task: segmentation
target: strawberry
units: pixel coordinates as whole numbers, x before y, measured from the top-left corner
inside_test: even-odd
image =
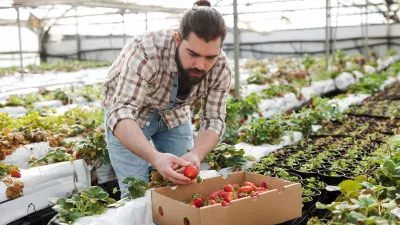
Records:
[[[242,118],[239,122],[240,124],[244,124],[245,122],[244,118],[243,120]]]
[[[73,154],[73,151],[70,149],[69,149],[65,152],[71,155]]]
[[[221,190],[217,191],[216,191],[209,195],[210,196],[206,199],[212,200],[215,200],[218,196],[219,193],[223,191]]]
[[[223,195],[223,200],[227,202],[231,202],[232,200],[232,192],[226,192],[224,196]]]
[[[229,192],[234,192],[234,187],[230,184],[228,184],[224,186],[224,191]]]
[[[190,225],[190,222],[185,216],[184,221],[184,225]]]
[[[260,193],[267,191],[267,189],[263,187],[256,187],[256,191]]]
[[[259,113],[258,111],[259,117],[263,117],[263,115],[260,111]]]
[[[259,186],[260,187],[268,188],[267,187],[267,186],[266,182],[261,182]]]
[[[249,194],[253,191],[251,186],[242,186],[244,187],[240,187],[238,190],[238,193],[245,193]]]
[[[195,207],[200,208],[204,206],[203,200],[200,198],[194,198],[192,201],[192,205],[197,206]]]
[[[6,154],[7,155],[11,155],[13,153],[10,151],[6,151],[5,155]]]
[[[225,207],[229,205],[229,202],[223,201],[222,204],[223,207]]]
[[[244,121],[245,119],[247,122],[248,118],[248,115],[245,115],[244,117]]]
[[[76,152],[76,159],[80,159],[81,155],[79,152]]]
[[[195,178],[196,178],[199,172],[197,167],[193,166],[186,166],[184,170],[184,176],[185,176],[193,180]]]
[[[248,186],[252,187],[253,190],[256,190],[257,186],[256,188],[256,185],[251,182],[246,182],[242,185],[244,186]]]
[[[10,171],[10,175],[13,177],[20,178],[21,177],[21,173],[17,170],[14,169]]]

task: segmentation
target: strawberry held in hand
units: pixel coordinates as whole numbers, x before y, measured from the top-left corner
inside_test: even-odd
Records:
[[[192,166],[186,166],[183,173],[185,174],[183,175],[193,180],[194,179],[196,178],[199,173],[198,169],[196,168],[198,167]]]
[[[13,177],[20,178],[21,177],[21,173],[17,170],[14,169],[10,171],[10,175]]]

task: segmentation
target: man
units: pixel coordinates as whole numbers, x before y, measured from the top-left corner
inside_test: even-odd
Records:
[[[225,54],[221,49],[226,33],[226,27],[223,17],[211,7],[209,1],[197,1],[193,7],[185,12],[178,31],[171,30],[151,32],[135,38],[126,44],[120,55],[110,68],[109,74],[104,86],[103,103],[105,107],[105,121],[107,129],[107,142],[111,161],[118,178],[123,197],[127,196],[126,185],[120,182],[126,177],[133,176],[149,181],[148,163],[154,166],[163,177],[177,184],[191,184],[192,180],[184,176],[181,170],[175,170],[180,166],[194,165],[199,168],[200,163],[204,158],[217,144],[223,133],[226,113],[226,101],[229,91],[231,79],[231,74]],[[198,100],[202,101],[201,127],[194,144],[190,112],[190,105]]]

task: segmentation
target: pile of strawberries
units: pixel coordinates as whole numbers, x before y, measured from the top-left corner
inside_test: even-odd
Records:
[[[258,188],[254,183],[250,182],[244,182],[241,186],[237,184],[228,184],[224,186],[223,190],[219,190],[212,192],[209,196],[205,198],[201,198],[198,194],[194,194],[189,204],[195,207],[200,208],[204,206],[212,205],[217,204],[222,204],[223,208],[229,205],[231,201],[249,196],[255,199],[260,193],[264,192],[269,191],[265,182],[261,182]]]

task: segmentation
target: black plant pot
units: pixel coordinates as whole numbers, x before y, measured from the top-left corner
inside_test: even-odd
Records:
[[[293,170],[290,172],[292,172],[299,175],[300,176],[304,179],[307,178],[315,176],[318,174],[318,170],[314,169],[311,169],[307,172],[300,171],[300,166],[293,167]]]
[[[314,204],[315,202],[313,197],[309,196],[311,199],[311,201],[305,202],[301,202],[303,203],[302,212],[308,211]]]
[[[321,193],[318,189],[312,188],[308,186],[304,186],[303,188],[306,188],[311,190],[316,194],[308,194],[302,193],[302,195],[307,196],[309,196],[313,198],[315,202],[320,198],[321,194]]]
[[[288,171],[289,175],[290,176],[294,176],[298,178],[298,181],[293,181],[289,180],[292,182],[299,183],[301,183],[302,179],[301,176],[298,175],[294,173]],[[285,180],[286,180],[286,178],[282,178],[278,176],[278,172],[277,174],[276,172],[275,177]]]
[[[345,181],[345,177],[344,173],[338,171],[324,170],[318,170],[318,175],[321,181],[322,181],[329,185],[337,185],[343,181],[344,179]],[[335,172],[340,176],[333,176],[327,175],[331,172]]]

